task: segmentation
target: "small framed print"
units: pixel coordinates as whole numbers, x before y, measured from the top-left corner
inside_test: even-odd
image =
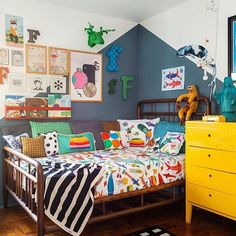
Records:
[[[26,71],[27,73],[42,74],[47,74],[47,48],[46,46],[32,45],[26,44]]]
[[[30,92],[33,93],[46,93],[47,91],[47,85],[48,87],[47,80],[47,76],[37,75],[32,75],[30,78]]]
[[[12,66],[21,67],[25,66],[24,65],[24,60],[23,51],[17,50],[11,50],[11,56]]]
[[[69,53],[67,49],[56,48],[50,47],[48,51],[49,69],[49,74],[54,75],[67,75],[69,70],[68,65],[68,61]]]
[[[24,74],[11,74],[11,72],[8,76],[8,91],[11,92],[26,92],[26,79]]]
[[[50,93],[54,93],[65,94],[67,91],[67,77],[60,76],[62,77],[56,76],[58,77],[51,77],[50,80]]]
[[[5,48],[0,48],[0,65],[9,65],[9,50]]]

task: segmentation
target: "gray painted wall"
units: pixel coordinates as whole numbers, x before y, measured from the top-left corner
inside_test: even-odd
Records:
[[[142,26],[140,26],[139,29],[139,90],[139,100],[147,99],[160,98],[174,98],[178,97],[181,93],[186,93],[186,89],[181,90],[167,91],[161,91],[161,75],[162,69],[165,69],[180,66],[185,66],[185,88],[189,85],[193,84],[197,85],[198,89],[199,95],[203,95],[209,97],[210,91],[208,85],[211,80],[211,76],[207,81],[203,81],[203,70],[199,69],[195,64],[185,57],[181,58],[177,58],[176,54],[176,50],[152,33]],[[217,79],[217,86],[221,87],[222,82]],[[213,112],[217,111],[216,110],[213,98]]]

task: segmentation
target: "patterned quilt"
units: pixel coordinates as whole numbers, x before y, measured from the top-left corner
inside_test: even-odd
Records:
[[[91,152],[83,152],[60,155],[56,157],[56,161],[61,162],[84,164],[95,163],[103,167],[105,171],[102,178],[96,185],[95,190],[95,197],[107,196],[124,192],[128,192],[147,187],[155,186],[175,181],[184,178],[184,162],[185,158],[184,154],[176,156],[172,156],[164,154],[145,151],[141,148],[132,148],[113,150],[103,150]],[[51,158],[37,158],[43,165],[53,160]],[[55,157],[53,159],[55,162]]]

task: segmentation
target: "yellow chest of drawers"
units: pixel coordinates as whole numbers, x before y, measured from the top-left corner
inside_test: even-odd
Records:
[[[190,121],[186,123],[186,223],[191,223],[192,213],[192,206],[196,206],[223,216],[236,220],[236,123],[214,122]]]

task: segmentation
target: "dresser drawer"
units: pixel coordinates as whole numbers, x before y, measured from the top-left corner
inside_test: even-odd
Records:
[[[228,123],[215,124],[209,123],[208,124],[199,122],[193,125],[187,123],[186,128],[187,126],[186,133],[186,145],[192,146],[203,147],[218,149],[229,151],[231,151],[236,150],[235,133],[236,135],[236,124],[232,125],[234,126],[229,126]]]
[[[236,217],[236,198],[235,196],[219,192],[202,187],[187,183],[187,193],[186,200],[194,204],[194,203],[206,208],[211,209],[211,210],[220,212],[220,213],[234,217]]]
[[[186,181],[195,184],[205,187],[213,189],[219,191],[234,195],[236,196],[236,189],[234,183],[236,183],[236,174],[232,174],[225,172],[217,171],[210,169],[199,167],[193,166],[189,166],[186,170],[186,177],[187,175]]]
[[[193,165],[205,167],[228,172],[235,173],[236,173],[236,152],[223,151],[210,149],[203,148],[191,147],[187,146],[186,150],[186,154],[187,158],[186,159],[186,166]]]

